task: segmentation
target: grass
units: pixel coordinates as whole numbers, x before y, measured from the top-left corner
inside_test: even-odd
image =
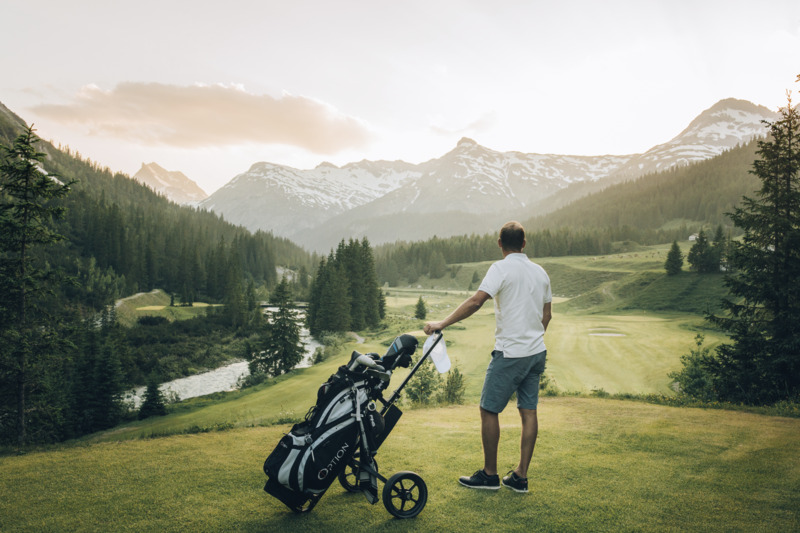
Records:
[[[420,294],[425,300],[430,320],[444,317],[466,297],[474,271],[482,277],[491,262],[462,266],[452,278],[420,279],[416,287],[390,288],[387,297],[388,316],[383,329],[361,333],[365,341],[344,345],[342,353],[319,364],[244,391],[193,399],[172,407],[169,416],[131,423],[81,440],[22,455],[0,457],[0,528],[4,531],[364,531],[376,529],[394,531],[510,530],[514,531],[800,531],[800,419],[731,410],[677,407],[616,399],[639,395],[666,398],[672,393],[667,373],[680,367],[680,356],[694,346],[694,335],[702,330],[709,346],[726,340],[702,321],[699,307],[720,293],[720,277],[685,273],[670,279],[663,274],[667,245],[601,257],[542,259],[554,286],[554,317],[547,334],[549,380],[563,395],[541,398],[540,434],[531,474],[532,494],[471,492],[455,483],[457,476],[474,472],[481,462],[477,404],[493,338],[494,318],[490,303],[467,321],[445,330],[448,354],[466,377],[466,406],[408,410],[377,456],[384,475],[407,469],[421,474],[429,486],[429,505],[415,520],[394,521],[380,503],[371,508],[362,495],[345,493],[336,483],[312,513],[298,517],[263,492],[261,464],[283,434],[314,403],[317,389],[354,350],[383,353],[395,335],[408,332],[421,336],[422,321],[412,318]],[[500,468],[509,470],[516,460],[520,426],[512,405],[501,416]],[[163,305],[164,296],[154,293],[123,303],[131,309]],[[794,414],[797,404],[772,412]],[[394,387],[403,379],[402,371],[392,379]]]
[[[141,316],[163,316],[170,321],[183,320],[205,314],[209,304],[195,301],[192,306],[170,306],[170,295],[159,289],[146,293],[141,293],[118,301],[116,309],[119,323],[127,327],[132,327]]]
[[[720,333],[707,329],[701,317],[690,313],[631,309],[633,300],[647,301],[639,292],[631,287],[640,275],[656,276],[649,298],[655,301],[667,300],[701,278],[720,278],[686,273],[677,277],[681,287],[668,284],[664,274],[650,269],[653,257],[667,254],[665,247],[649,251],[598,257],[544,259],[550,272],[553,286],[569,292],[606,290],[607,296],[599,306],[580,311],[572,302],[582,297],[555,299],[554,316],[547,334],[548,355],[547,372],[553,386],[563,393],[589,394],[593,392],[672,395],[668,373],[680,369],[680,356],[693,348],[695,334],[702,330],[710,347],[726,339]],[[184,407],[164,418],[127,424],[111,431],[90,436],[92,441],[119,440],[200,431],[223,427],[246,427],[272,424],[282,420],[299,420],[314,401],[317,388],[333,373],[352,350],[382,353],[397,334],[409,332],[423,340],[422,321],[413,318],[418,297],[422,294],[428,310],[428,318],[434,319],[448,315],[470,293],[452,289],[390,288],[386,298],[388,313],[387,324],[383,330],[361,333],[366,338],[363,344],[349,343],[340,356],[253,389],[232,394],[224,402],[200,398],[186,402]],[[465,400],[471,404],[479,401],[484,373],[493,344],[494,312],[491,301],[467,321],[449,328],[445,332],[449,356],[466,378]],[[490,262],[461,268],[458,275],[471,278],[474,270],[482,271]],[[616,282],[594,274],[599,270],[619,277]],[[401,373],[394,378],[396,383],[403,377]],[[446,275],[443,280],[458,281]],[[583,271],[583,280],[575,274]]]
[[[456,484],[457,475],[470,474],[480,466],[481,451],[476,405],[407,411],[378,454],[379,469],[386,476],[409,469],[421,475],[429,487],[428,505],[415,520],[394,520],[379,503],[372,508],[360,494],[348,494],[335,483],[310,515],[295,515],[263,491],[261,464],[288,426],[240,429],[154,439],[65,447],[47,452],[0,458],[1,479],[0,526],[5,531],[328,531],[332,533],[369,530],[406,531],[567,531],[796,531],[800,524],[800,420],[725,411],[683,409],[614,400],[562,397],[541,399],[540,434],[530,476],[531,493],[471,491]],[[516,460],[520,426],[518,418],[511,408],[501,415],[500,468],[510,469]]]

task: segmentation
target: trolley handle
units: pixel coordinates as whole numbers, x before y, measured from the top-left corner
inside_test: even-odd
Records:
[[[433,335],[437,335],[430,347],[423,355],[414,366],[404,380],[392,394],[390,398],[386,403],[386,405],[392,405],[398,398],[400,393],[422,364],[429,356],[433,350],[443,337],[442,331],[435,331]]]

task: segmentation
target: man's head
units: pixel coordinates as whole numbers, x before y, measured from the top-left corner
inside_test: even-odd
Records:
[[[500,236],[498,242],[503,251],[509,253],[520,253],[526,244],[525,237],[525,232],[523,227],[519,222],[511,221],[503,225],[500,231]]]

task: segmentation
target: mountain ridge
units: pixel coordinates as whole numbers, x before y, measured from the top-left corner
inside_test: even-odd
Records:
[[[186,205],[195,205],[208,197],[207,193],[200,188],[198,184],[179,171],[169,171],[154,162],[147,164],[143,163],[140,169],[131,177],[135,180],[162,194],[176,203]]]
[[[767,132],[762,121],[774,119],[778,114],[748,101],[726,98],[701,113],[675,137],[640,154],[588,156],[495,151],[463,136],[453,149],[440,157],[418,164],[395,161],[362,161],[338,167],[325,162],[310,170],[301,170],[271,163],[256,163],[201,203],[201,207],[221,213],[228,220],[254,230],[272,231],[310,249],[325,252],[343,238],[367,238],[375,244],[400,240],[413,240],[492,230],[498,222],[511,216],[521,219],[544,214],[607,186],[711,158]]]

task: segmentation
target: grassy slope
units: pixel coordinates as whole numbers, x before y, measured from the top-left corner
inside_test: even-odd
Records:
[[[547,373],[557,388],[563,391],[589,392],[596,388],[607,392],[670,393],[668,372],[680,368],[680,354],[688,352],[698,331],[705,333],[710,344],[724,340],[718,333],[702,330],[702,319],[696,315],[674,312],[657,312],[628,309],[630,298],[623,295],[632,279],[647,274],[667,278],[655,270],[664,261],[646,254],[624,254],[602,258],[560,258],[541,261],[550,271],[554,287],[563,294],[599,294],[600,304],[608,314],[596,313],[596,308],[585,311],[572,304],[578,297],[556,304],[547,339],[549,352]],[[108,432],[92,436],[92,440],[118,440],[224,426],[251,426],[301,418],[315,399],[316,390],[343,362],[351,350],[384,353],[388,342],[400,333],[409,332],[421,336],[421,322],[412,318],[420,293],[425,298],[430,319],[445,316],[461,302],[468,293],[459,290],[392,288],[387,295],[390,329],[368,335],[364,344],[349,344],[341,356],[283,378],[265,387],[232,395],[225,402],[213,402],[199,410],[193,407],[208,404],[209,400],[197,399],[186,402],[189,406],[161,419],[132,423]],[[487,304],[474,317],[445,331],[449,356],[466,377],[466,402],[478,403],[489,352],[492,348],[494,320],[492,306]],[[459,273],[464,279],[446,277],[433,283],[470,281],[475,268],[482,274],[489,262],[463,268]],[[718,284],[717,276],[679,275],[688,285],[699,278]],[[674,298],[675,291],[670,287],[660,299],[666,301]],[[659,248],[649,253],[666,255],[666,249]],[[402,371],[393,380],[395,387],[403,376]],[[623,276],[615,281],[608,281],[612,274]]]
[[[481,450],[475,406],[407,411],[377,457],[385,476],[404,469],[418,472],[429,485],[429,502],[420,516],[410,521],[394,521],[380,503],[371,508],[360,494],[347,494],[335,483],[312,513],[297,517],[261,490],[265,479],[260,466],[288,425],[63,448],[50,452],[0,458],[0,493],[0,527],[9,531],[344,531],[450,531],[454,530],[533,531],[788,531],[800,529],[800,420],[712,410],[680,409],[630,402],[584,398],[542,398],[540,437],[531,474],[531,494],[519,495],[509,492],[470,491],[457,485],[456,476],[473,472],[479,466]],[[501,415],[500,468],[511,469],[516,459],[520,423],[512,409]]]
[[[465,492],[453,481],[457,475],[474,471],[480,461],[476,408],[492,338],[493,312],[489,305],[464,324],[447,329],[448,352],[467,377],[467,407],[408,411],[378,457],[385,475],[405,468],[421,473],[431,489],[427,511],[410,523],[392,521],[382,508],[371,509],[361,496],[344,494],[336,486],[310,516],[296,517],[260,491],[263,480],[260,465],[288,426],[251,427],[299,419],[314,401],[317,387],[341,364],[346,354],[261,387],[215,399],[195,399],[163,418],[134,423],[48,452],[0,458],[0,492],[11,495],[0,504],[0,527],[12,530],[145,530],[362,530],[373,525],[390,529],[452,530],[454,515],[478,528],[495,524],[507,530],[797,530],[798,520],[800,421],[745,413],[686,409],[586,398],[542,398],[541,435],[535,458],[535,495],[521,501],[514,494],[490,495]],[[680,354],[689,351],[695,333],[704,329],[699,316],[680,311],[689,291],[719,294],[720,278],[686,273],[672,280],[662,275],[666,246],[641,253],[604,257],[542,259],[559,297],[548,338],[548,373],[559,389],[587,391],[596,388],[612,392],[669,392],[667,371],[678,368]],[[430,319],[443,316],[463,300],[474,270],[482,275],[490,263],[464,266],[455,277],[419,281],[420,288],[391,289],[387,301],[390,314],[388,329],[368,334],[364,343],[347,345],[346,349],[383,352],[387,341],[403,331],[418,334],[421,322],[411,318],[420,293],[427,301]],[[519,428],[513,408],[502,415],[501,468],[511,468],[515,459]],[[143,436],[202,431],[222,427],[240,429],[141,440]],[[636,309],[648,300],[667,310]],[[711,343],[724,340],[712,331],[705,331]]]
[[[157,289],[147,293],[142,293],[118,301],[116,308],[118,320],[121,324],[127,327],[132,327],[141,316],[162,316],[171,321],[187,319],[205,313],[208,304],[196,302],[190,307],[170,306],[170,296],[162,290]]]

